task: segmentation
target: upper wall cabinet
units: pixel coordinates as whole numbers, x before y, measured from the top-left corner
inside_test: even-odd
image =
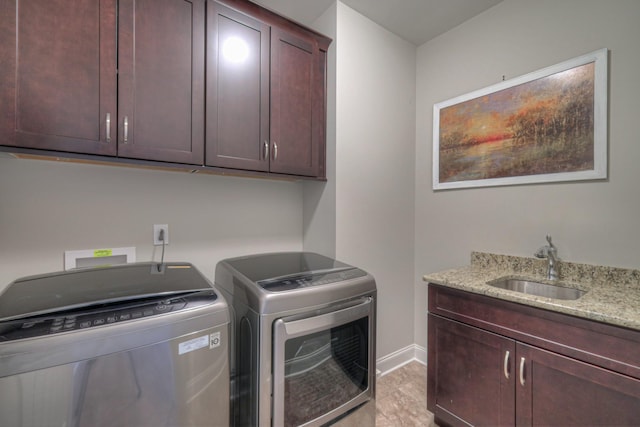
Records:
[[[205,0],[120,0],[116,9],[116,0],[75,0],[72,5],[66,0],[19,0],[2,2],[0,29],[2,33],[0,72],[2,99],[0,133],[3,145],[81,153],[196,164],[202,164],[204,159],[204,40]]]
[[[118,156],[125,157],[202,165],[204,157],[205,0],[119,0],[118,41]]]
[[[128,163],[188,165],[190,169],[222,171],[230,170],[319,178],[325,178],[326,53],[329,39],[245,0],[74,0],[72,6],[68,0],[0,0],[0,146],[19,148],[18,152],[93,159],[132,159]]]
[[[207,69],[207,109],[206,132],[207,138],[206,165],[261,171],[269,171],[269,80],[270,58],[269,51],[270,27],[266,24],[215,2],[209,2],[208,9],[207,32],[208,36]]]
[[[116,1],[77,0],[71,6],[67,0],[2,0],[0,4],[0,102],[0,143],[4,145],[96,154],[114,155],[116,151],[115,124],[117,119],[116,102]]]
[[[330,42],[328,38],[296,25],[249,2],[238,0],[209,1],[208,14],[206,164],[212,166],[275,172],[275,173],[325,178],[326,52]]]

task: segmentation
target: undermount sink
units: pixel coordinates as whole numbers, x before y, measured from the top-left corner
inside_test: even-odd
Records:
[[[533,295],[555,299],[566,300],[576,300],[582,296],[587,292],[580,289],[546,283],[538,282],[530,280],[518,278],[502,278],[486,283],[490,286],[507,290]]]

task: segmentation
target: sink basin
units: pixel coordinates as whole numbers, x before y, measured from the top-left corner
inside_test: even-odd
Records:
[[[533,295],[555,299],[566,300],[575,300],[584,295],[586,291],[574,288],[546,283],[538,282],[530,280],[517,278],[502,278],[486,283],[494,287],[518,292]]]

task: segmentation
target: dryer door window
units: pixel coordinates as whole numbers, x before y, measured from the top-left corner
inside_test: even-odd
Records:
[[[371,340],[371,300],[353,307],[301,320],[288,321],[281,319],[275,323],[274,362],[274,425],[294,426],[323,424],[365,401],[373,394],[371,382],[372,357]]]

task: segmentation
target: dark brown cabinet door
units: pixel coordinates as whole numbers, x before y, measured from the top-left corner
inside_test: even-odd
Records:
[[[428,318],[429,346],[428,374],[430,378],[427,391],[428,409],[434,413],[438,422],[444,425],[461,426],[469,425],[482,426],[514,426],[515,418],[514,364],[515,354],[515,341],[489,332],[430,314]]]
[[[132,158],[194,164],[204,164],[204,79],[205,5],[204,0],[120,0],[119,5],[118,53],[119,65],[118,109],[118,156]]]
[[[76,0],[71,4],[65,0],[1,0],[0,9],[0,144],[23,147],[93,154],[114,155],[116,151],[116,0]]]
[[[210,2],[208,6],[207,39],[207,76],[206,165],[260,171],[269,171],[269,44],[270,30],[269,26],[244,14],[238,12],[216,2]]]
[[[640,422],[640,380],[623,375],[550,352],[519,343],[517,359],[518,372],[523,359],[522,385],[519,377],[516,386],[517,424],[525,426],[638,426]]]
[[[206,164],[210,166],[269,172],[298,176],[325,177],[326,52],[330,40],[272,14],[249,2],[240,0],[225,0],[221,2],[210,1],[208,5],[207,36],[207,87]]]
[[[325,97],[324,82],[324,64],[315,39],[305,38],[278,28],[272,28],[271,44],[272,53],[271,84],[271,172],[308,176],[321,176],[323,171],[321,162],[324,158],[324,101]]]

